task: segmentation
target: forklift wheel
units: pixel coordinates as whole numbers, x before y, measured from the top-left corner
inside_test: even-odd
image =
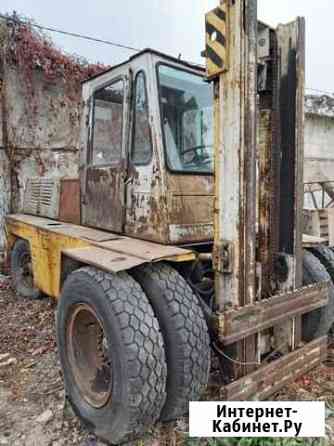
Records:
[[[167,369],[165,359],[163,341],[158,322],[144,293],[138,284],[126,273],[108,274],[90,267],[86,267],[71,273],[65,281],[57,312],[57,337],[58,349],[64,377],[66,395],[74,410],[89,430],[106,441],[115,444],[128,439],[130,434],[135,435],[147,430],[159,417],[166,398],[165,390]]]
[[[41,293],[38,289],[34,287],[33,282],[33,277],[31,255],[29,243],[25,240],[19,238],[15,243],[11,253],[11,274],[14,287],[15,291],[20,295],[27,298],[34,299],[38,299],[41,297]]]
[[[332,249],[324,245],[318,245],[317,247],[310,249],[313,255],[317,257],[325,268],[331,277],[333,284],[334,282],[334,253]]]
[[[326,270],[325,266],[321,262],[315,255],[308,251],[304,251],[303,268],[303,282],[304,286],[310,285],[318,282],[329,281],[329,302],[327,306],[311,312],[303,316],[303,339],[308,342],[316,338],[329,334],[334,321],[334,287],[330,275]]]
[[[149,299],[159,322],[164,339],[167,359],[167,399],[161,415],[161,421],[168,421],[174,420],[188,412],[188,402],[198,400],[205,390],[208,380],[210,361],[210,348],[207,324],[197,298],[190,287],[181,275],[169,265],[161,263],[155,263],[136,268],[133,273],[135,279],[140,283]]]

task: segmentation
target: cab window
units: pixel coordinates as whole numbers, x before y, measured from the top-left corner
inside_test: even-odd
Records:
[[[134,86],[134,103],[133,126],[132,153],[131,159],[135,165],[147,164],[151,161],[152,153],[152,148],[151,133],[149,121],[148,104],[146,80],[143,70],[136,75]]]
[[[124,102],[124,80],[119,80],[103,88],[96,91],[94,95],[93,124],[92,147],[92,165],[109,165],[120,161],[122,153],[123,114]]]
[[[202,76],[174,67],[161,64],[158,67],[158,75],[161,117],[167,163],[170,170],[185,173],[213,173],[213,90],[212,85],[206,82]]]

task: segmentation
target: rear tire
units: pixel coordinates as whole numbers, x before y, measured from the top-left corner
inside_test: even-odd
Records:
[[[327,335],[330,331],[334,321],[334,287],[330,276],[325,267],[315,255],[308,251],[304,251],[303,266],[303,285],[305,286],[320,282],[329,281],[329,301],[328,305],[304,315],[302,321],[303,339],[308,342],[316,338]]]
[[[142,289],[127,273],[108,274],[93,268],[88,267],[72,272],[65,282],[57,311],[57,341],[59,354],[64,376],[66,394],[75,412],[82,420],[88,429],[104,440],[114,443],[124,441],[148,429],[158,419],[166,397],[166,376],[167,372],[162,335],[152,309]]]
[[[207,325],[197,297],[185,280],[177,271],[167,264],[157,263],[136,268],[133,272],[135,279],[140,283],[149,299],[159,322],[164,339],[167,362],[167,399],[161,414],[161,421],[169,421],[177,419],[188,411],[188,402],[199,400],[207,385],[210,363],[210,345]]]
[[[35,288],[33,284],[33,279],[32,264],[30,246],[28,241],[22,239],[18,239],[15,243],[11,253],[11,275],[13,283],[14,288],[17,294],[21,295],[21,296],[35,300],[40,299],[42,295],[39,289]]]

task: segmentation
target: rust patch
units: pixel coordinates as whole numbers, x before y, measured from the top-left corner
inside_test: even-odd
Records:
[[[124,178],[119,168],[115,167],[103,167],[99,168],[87,168],[87,180],[83,223],[91,226],[118,232],[122,232],[123,227],[124,209]]]
[[[81,220],[80,209],[81,209],[80,200],[80,184],[79,179],[63,179],[61,182],[60,198],[59,211],[59,219],[62,221],[75,224],[80,224]]]

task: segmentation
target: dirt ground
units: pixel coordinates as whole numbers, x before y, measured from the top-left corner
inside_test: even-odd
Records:
[[[101,442],[84,430],[78,420],[64,404],[64,393],[61,374],[56,352],[55,333],[55,304],[47,298],[39,301],[29,301],[15,295],[10,288],[10,282],[0,275],[0,445],[19,446],[65,446],[69,445],[92,446],[103,446]],[[329,434],[333,439],[328,444],[334,444],[334,417],[334,364],[328,363],[284,389],[275,398],[283,400],[326,400],[328,404],[328,424]],[[154,432],[140,444],[161,445],[158,433]]]

